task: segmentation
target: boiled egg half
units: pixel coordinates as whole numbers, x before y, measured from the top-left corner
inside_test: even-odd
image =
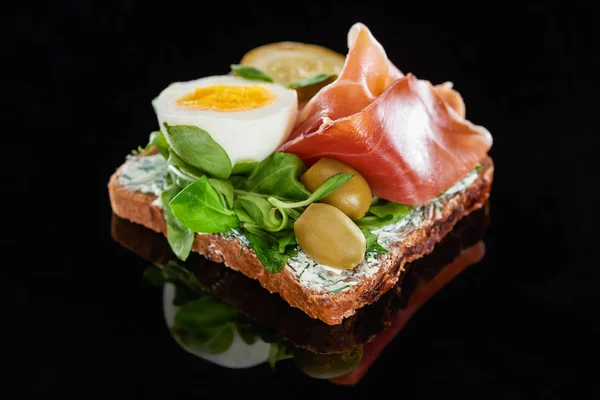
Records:
[[[242,162],[261,161],[277,149],[288,137],[294,125],[298,108],[296,91],[285,87],[279,84],[245,79],[237,76],[225,75],[207,77],[191,81],[174,83],[163,90],[153,103],[161,129],[165,130],[164,122],[170,125],[190,125],[198,127],[207,132],[227,153],[233,165]]]

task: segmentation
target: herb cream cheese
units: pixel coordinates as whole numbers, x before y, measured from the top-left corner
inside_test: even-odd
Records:
[[[323,290],[334,293],[343,291],[358,283],[365,277],[369,277],[376,273],[380,267],[384,256],[367,255],[364,260],[352,269],[342,270],[317,263],[309,257],[302,250],[298,249],[298,254],[288,260],[287,268],[294,273],[302,284],[312,289]],[[447,190],[440,196],[428,204],[413,208],[407,216],[398,222],[371,230],[378,238],[378,243],[387,249],[405,239],[407,235],[421,227],[427,219],[433,221],[442,218],[442,209],[452,198],[466,189],[476,180],[478,175],[477,170],[472,170],[461,181]],[[151,193],[158,196],[167,188],[167,181],[168,169],[166,161],[160,154],[150,156],[140,157],[130,157],[123,167],[119,176],[119,184],[132,191],[139,191],[145,193]],[[250,247],[250,243],[240,231],[233,229],[228,235],[241,241],[246,247]]]

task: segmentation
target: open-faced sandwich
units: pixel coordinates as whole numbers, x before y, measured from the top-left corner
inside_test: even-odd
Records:
[[[137,149],[111,177],[108,186],[112,210],[118,216],[164,234],[174,253],[182,262],[195,252],[259,281],[262,286],[302,312],[329,325],[340,324],[364,306],[376,302],[402,278],[408,264],[426,255],[466,216],[486,204],[492,184],[493,165],[488,153],[493,139],[487,130],[466,120],[463,100],[449,82],[434,85],[411,74],[404,74],[389,61],[384,50],[364,24],[354,24],[348,34],[348,52],[345,57],[321,46],[288,42],[272,43],[249,51],[229,74],[170,84],[153,101],[160,129],[152,133],[147,147]]]

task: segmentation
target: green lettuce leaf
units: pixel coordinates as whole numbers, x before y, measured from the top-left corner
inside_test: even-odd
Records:
[[[165,139],[161,131],[155,131],[150,133],[148,144],[143,148],[139,145],[138,149],[131,152],[135,155],[145,152],[149,151],[153,145],[155,145],[160,154],[166,159],[168,158],[169,154],[169,145]]]
[[[235,189],[238,194],[260,194],[277,197],[290,200],[306,200],[311,194],[299,180],[300,175],[306,171],[306,167],[299,157],[290,153],[274,152],[257,165],[249,176],[241,176],[237,175],[231,176],[231,180]]]
[[[194,232],[207,233],[213,233],[226,232],[239,226],[239,220],[234,211],[223,204],[221,195],[211,184],[206,176],[202,176],[193,183],[189,185],[180,192],[168,203],[172,212],[182,225],[190,229]]]
[[[245,162],[241,163],[237,163],[233,166],[231,174],[234,175],[250,175],[259,164],[258,162]]]
[[[254,224],[265,230],[272,232],[279,231],[285,228],[292,227],[288,224],[289,220],[287,214],[278,212],[264,197],[256,195],[249,194],[247,195],[242,195],[235,200],[235,208],[236,214],[241,215],[241,219]],[[250,217],[251,221],[247,221],[248,216]]]
[[[186,163],[204,172],[212,177],[224,179],[228,178],[232,170],[231,160],[225,151],[217,142],[213,140],[209,133],[198,127],[189,125],[170,125],[164,124],[173,151]]]
[[[406,217],[411,212],[412,208],[409,206],[403,204],[392,202],[388,202],[384,204],[380,201],[375,205],[371,206],[366,216],[354,222],[361,228],[372,227],[378,227],[392,224]]]
[[[223,205],[229,208],[233,208],[234,198],[234,191],[233,186],[229,180],[226,180],[214,178],[209,178],[210,183],[217,192],[221,195],[222,199]]]
[[[167,227],[167,239],[174,254],[180,259],[184,261],[187,259],[191,250],[194,238],[194,234],[192,230],[183,225],[175,216],[172,212],[169,203],[179,192],[179,187],[172,185],[161,193],[161,201],[163,205],[163,213]]]
[[[274,82],[274,79],[264,72],[255,67],[249,66],[244,66],[237,64],[231,64],[230,68],[235,74],[246,79],[253,80],[257,80],[269,82]]]
[[[307,199],[296,202],[285,202],[273,197],[269,197],[269,202],[274,206],[280,209],[287,209],[305,207],[330,195],[335,190],[351,179],[355,175],[347,173],[336,173],[323,182]]]
[[[297,252],[296,248],[286,249],[286,253],[281,253],[279,250],[279,242],[272,236],[259,230],[251,230],[246,229],[244,233],[265,269],[272,273],[278,273],[285,267],[290,256],[294,256]]]
[[[366,249],[365,254],[372,254],[377,255],[389,253],[389,251],[378,243],[378,239],[377,235],[373,234],[368,228],[363,228],[362,231],[365,237],[366,241]]]
[[[301,88],[314,85],[319,84],[336,77],[336,74],[327,74],[321,73],[311,77],[298,81],[290,83],[286,85],[288,88],[293,89]]]

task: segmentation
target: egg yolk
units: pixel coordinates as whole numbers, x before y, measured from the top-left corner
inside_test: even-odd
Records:
[[[246,111],[261,108],[270,104],[276,100],[277,95],[263,86],[255,85],[228,85],[219,84],[198,88],[176,100],[177,107],[226,112]]]

